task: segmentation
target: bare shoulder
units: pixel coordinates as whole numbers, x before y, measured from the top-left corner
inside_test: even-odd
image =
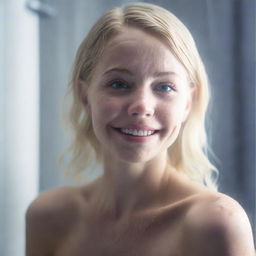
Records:
[[[205,255],[212,256],[218,255],[233,256],[247,255],[248,256],[254,256],[254,249],[252,232],[249,220],[242,206],[234,199],[224,194],[212,192],[213,193],[207,193],[196,203],[191,208],[188,212],[185,220],[184,231],[185,250],[184,255],[197,256]]]
[[[57,245],[75,224],[76,221],[78,221],[79,215],[82,209],[81,197],[78,189],[71,187],[61,187],[44,192],[35,199],[29,206],[26,213],[26,256],[39,255],[51,255]]]

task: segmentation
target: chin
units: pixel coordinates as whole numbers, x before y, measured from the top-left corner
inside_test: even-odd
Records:
[[[147,152],[129,151],[131,152],[127,152],[120,154],[120,153],[116,155],[118,155],[118,159],[128,164],[128,163],[133,164],[144,164],[154,160],[158,159],[157,155],[147,151]]]

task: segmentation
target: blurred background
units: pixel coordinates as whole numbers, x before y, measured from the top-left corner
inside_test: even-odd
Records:
[[[0,0],[0,158],[0,256],[23,256],[25,249],[25,228],[24,215],[29,203],[41,192],[64,184],[61,171],[57,168],[57,158],[68,142],[64,134],[60,116],[61,106],[68,82],[71,68],[77,47],[96,20],[110,7],[122,5],[130,1],[115,0]],[[208,130],[212,147],[219,161],[213,160],[220,172],[219,190],[235,198],[245,209],[253,226],[255,235],[255,97],[255,12],[256,8],[254,0],[154,0],[145,2],[155,3],[168,9],[180,18],[191,31],[208,72],[212,90]],[[96,170],[90,179],[92,179],[101,173]]]

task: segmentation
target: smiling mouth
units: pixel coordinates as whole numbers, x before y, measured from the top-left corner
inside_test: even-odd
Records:
[[[136,129],[122,128],[115,128],[117,131],[123,134],[128,135],[140,137],[144,137],[153,135],[159,132],[159,130],[140,130]]]

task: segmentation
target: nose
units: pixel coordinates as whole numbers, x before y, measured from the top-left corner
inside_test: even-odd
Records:
[[[144,92],[142,91],[138,92],[134,95],[131,97],[130,105],[129,103],[128,110],[128,115],[138,117],[146,118],[151,117],[154,115],[155,109],[155,103],[153,97],[152,97]]]

